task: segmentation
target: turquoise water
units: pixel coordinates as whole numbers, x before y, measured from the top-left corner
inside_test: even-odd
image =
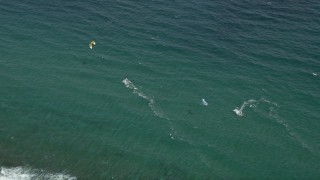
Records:
[[[90,1],[63,1],[59,0],[32,2],[34,1],[0,1],[0,151],[1,179],[72,179],[303,179],[320,179],[319,163],[320,157],[320,42],[320,2],[313,0],[303,1],[232,1],[194,1],[131,1],[127,0],[109,1],[98,0]],[[95,40],[96,44],[91,50],[88,45],[91,40]],[[202,98],[209,104],[204,106]]]

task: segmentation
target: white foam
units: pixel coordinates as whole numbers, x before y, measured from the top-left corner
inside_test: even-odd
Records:
[[[317,76],[317,73],[313,73],[315,72],[311,73],[315,76]]]
[[[0,180],[32,180],[37,179],[56,180],[76,180],[77,178],[66,174],[60,173],[54,173],[54,174],[46,172],[44,170],[28,168],[29,167],[15,167],[9,168],[5,167],[1,167],[0,176]]]

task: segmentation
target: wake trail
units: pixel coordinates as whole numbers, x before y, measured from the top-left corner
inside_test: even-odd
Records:
[[[247,107],[251,108],[256,109],[262,104],[267,105],[269,109],[262,109],[262,108],[255,111],[260,113],[264,115],[269,119],[273,120],[279,124],[279,125],[283,126],[288,134],[304,148],[308,150],[309,152],[313,152],[312,147],[305,142],[301,136],[297,134],[285,119],[280,117],[277,111],[279,107],[277,103],[275,103],[263,98],[262,98],[258,100],[252,99],[245,101],[244,101],[240,107],[236,107],[233,111],[234,111],[236,115],[243,117],[245,113],[244,112],[245,108]]]
[[[124,83],[127,88],[132,89],[134,94],[136,94],[140,97],[148,101],[148,105],[154,114],[154,115],[159,117],[162,118],[167,118],[163,115],[164,114],[159,111],[161,110],[158,110],[155,106],[155,101],[154,99],[149,97],[146,95],[133,84],[129,79],[125,78],[122,82]]]
[[[154,99],[146,95],[136,86],[127,78],[125,78],[122,82],[126,87],[134,91],[132,92],[140,97],[144,99],[148,102],[148,105],[151,110],[154,114],[156,116],[162,119],[164,119],[168,121],[169,123],[169,127],[170,131],[169,135],[171,139],[175,139],[176,135],[177,137],[177,132],[176,132],[172,121],[164,114],[160,108],[156,107],[156,103]]]

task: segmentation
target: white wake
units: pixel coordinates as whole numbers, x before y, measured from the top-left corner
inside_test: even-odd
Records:
[[[146,95],[133,84],[129,79],[126,78],[122,81],[127,88],[132,89],[134,94],[136,94],[144,99],[148,101],[148,105],[152,111],[155,115],[161,118],[165,118],[163,114],[163,113],[159,112],[161,111],[159,110],[155,107],[155,100],[151,98]]]

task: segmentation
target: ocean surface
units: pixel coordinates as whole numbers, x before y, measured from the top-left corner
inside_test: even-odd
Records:
[[[198,0],[145,1],[141,0],[69,0],[39,0],[0,0],[0,180],[59,179],[216,179],[320,179],[320,0],[228,0],[224,1]],[[96,43],[91,50],[88,45],[93,39]]]

